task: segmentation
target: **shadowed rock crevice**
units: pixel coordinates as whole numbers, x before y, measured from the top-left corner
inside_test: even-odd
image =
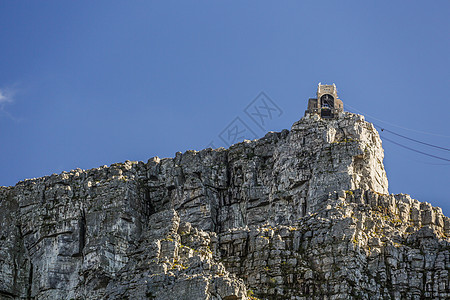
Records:
[[[33,280],[33,265],[34,264],[30,263],[29,270],[28,278],[27,293],[27,298],[30,299],[31,299],[32,292]]]
[[[361,116],[349,113],[341,113],[335,119],[323,120],[317,115],[309,115],[294,123],[290,131],[270,132],[260,139],[236,144],[227,149],[207,149],[176,154],[174,158],[152,158],[146,163],[128,161],[89,170],[79,169],[20,182],[15,187],[0,187],[0,288],[3,298],[20,299],[254,299],[410,299],[444,299],[449,297],[450,250],[449,246],[450,222],[440,209],[402,194],[389,196],[386,174],[383,165],[383,151],[377,130]]]
[[[17,297],[17,295],[15,295],[7,291],[1,291],[0,289],[0,294],[1,298],[6,300],[7,299],[16,299]]]
[[[86,220],[85,211],[81,209],[80,217],[78,223],[78,251],[72,255],[74,256],[72,257],[79,257],[83,256],[83,251],[85,246],[86,240]]]

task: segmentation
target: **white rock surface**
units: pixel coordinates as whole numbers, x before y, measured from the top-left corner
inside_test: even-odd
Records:
[[[0,187],[0,299],[330,299],[450,299],[449,271],[450,267],[450,222],[440,209],[413,199],[406,195],[388,195],[388,184],[383,164],[383,151],[377,130],[360,115],[342,113],[338,119],[322,120],[316,116],[307,116],[295,123],[290,131],[272,132],[258,140],[236,144],[227,149],[178,152],[174,158],[153,158],[146,162],[126,162],[89,170],[74,170],[60,174],[19,182],[15,187]]]

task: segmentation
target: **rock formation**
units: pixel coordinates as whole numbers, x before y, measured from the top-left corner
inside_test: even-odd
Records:
[[[380,137],[374,127],[358,114],[342,113],[337,119],[323,120],[318,115],[308,115],[293,125],[290,131],[271,132],[261,139],[236,144],[227,149],[209,149],[179,153],[173,158],[152,158],[146,163],[129,161],[89,170],[77,170],[19,182],[15,187],[0,187],[0,299],[262,299],[450,299],[450,220],[442,214],[441,209],[413,199],[404,194],[389,195]]]

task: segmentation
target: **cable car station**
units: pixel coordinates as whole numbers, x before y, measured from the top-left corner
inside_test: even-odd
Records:
[[[318,83],[317,98],[310,98],[308,102],[308,108],[305,112],[305,114],[318,114],[321,118],[326,119],[330,119],[337,118],[339,113],[343,111],[343,102],[339,99],[338,99],[336,86],[335,84],[329,85],[323,85],[320,83]]]

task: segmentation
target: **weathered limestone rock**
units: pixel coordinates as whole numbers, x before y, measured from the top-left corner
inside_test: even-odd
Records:
[[[179,225],[180,219],[175,210],[167,210],[153,214],[149,219],[149,226],[139,240],[139,244],[129,254],[130,260],[120,275],[116,276],[115,280],[108,285],[105,298],[112,299],[123,299],[129,297],[133,299],[216,299],[241,299],[246,297],[246,288],[243,281],[228,272],[220,261],[218,256],[214,254],[218,245],[217,234],[201,231],[187,223]]]
[[[448,275],[450,245],[443,226],[433,223],[428,227],[414,226],[410,218],[400,219],[398,207],[407,202],[419,203],[405,195],[399,197],[378,194],[368,191],[355,190],[330,194],[327,200],[330,206],[319,212],[300,219],[289,226],[259,226],[248,229],[238,229],[219,235],[221,250],[227,269],[242,278],[247,278],[247,288],[258,292],[258,296],[265,299],[274,299],[278,296],[290,299],[301,296],[311,299],[321,299],[325,296],[335,299],[420,299],[427,298],[444,299],[449,296]],[[342,193],[346,197],[338,197]],[[392,210],[388,209],[391,204]]]
[[[377,131],[359,115],[344,112],[337,119],[323,120],[315,115],[308,115],[293,125],[290,131],[270,132],[262,139],[235,144],[228,149],[209,149],[179,153],[173,158],[153,158],[146,162],[128,162],[87,170],[74,170],[41,178],[21,181],[15,187],[0,187],[0,299],[325,299],[448,299],[450,295],[450,219],[444,216],[440,209],[413,199],[404,194],[388,195],[388,185],[383,163],[383,152]]]

